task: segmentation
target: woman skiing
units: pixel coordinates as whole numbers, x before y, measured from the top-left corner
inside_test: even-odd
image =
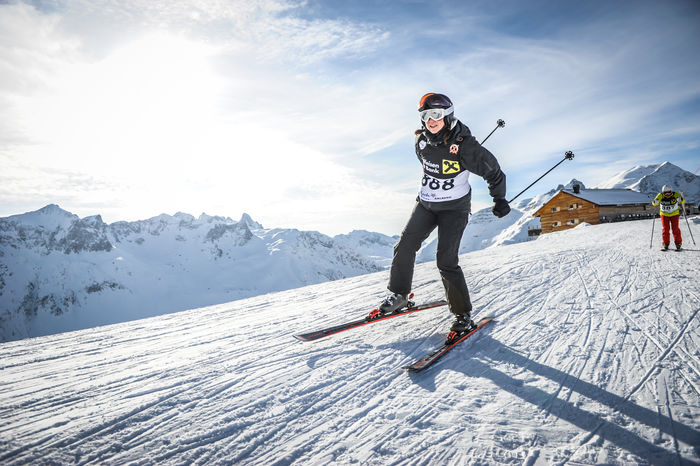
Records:
[[[682,237],[679,225],[680,212],[681,204],[685,204],[685,200],[681,193],[673,191],[672,187],[668,185],[664,185],[661,192],[655,198],[652,203],[653,206],[660,206],[660,213],[662,224],[662,237],[663,249],[667,251],[670,241],[670,230],[673,229],[673,236],[675,244],[677,250],[681,250],[682,244]]]
[[[416,253],[433,230],[438,227],[437,265],[440,272],[450,310],[456,316],[448,335],[448,342],[455,340],[475,327],[471,317],[472,307],[465,278],[458,262],[458,254],[463,233],[468,221],[471,205],[471,189],[468,179],[471,172],[487,180],[490,195],[494,199],[493,214],[500,218],[510,213],[510,206],[505,199],[506,189],[506,177],[493,154],[481,146],[472,135],[468,127],[454,117],[454,109],[451,101],[445,94],[429,93],[421,97],[418,108],[423,127],[416,131],[415,148],[417,156],[423,167],[423,177],[417,202],[394,250],[388,287],[391,293],[378,308],[382,315],[390,314],[407,306],[412,283]]]

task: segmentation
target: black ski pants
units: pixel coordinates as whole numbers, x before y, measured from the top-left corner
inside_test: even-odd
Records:
[[[434,211],[427,208],[418,201],[395,247],[391,268],[388,288],[391,292],[407,295],[411,292],[416,253],[434,229],[438,227],[437,266],[440,272],[450,310],[455,315],[470,315],[472,307],[464,275],[458,263],[458,254],[462,236],[468,221],[468,210],[454,210]]]

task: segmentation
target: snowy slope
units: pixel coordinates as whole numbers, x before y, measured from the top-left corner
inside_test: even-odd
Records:
[[[658,164],[651,164],[653,165],[640,166],[636,166],[630,169],[620,172],[609,179],[599,184],[594,188],[605,189],[625,189],[640,182],[644,178],[651,176],[656,171],[659,166]]]
[[[425,373],[408,376],[398,368],[441,341],[451,319],[443,307],[365,327],[313,343],[296,342],[292,334],[362,315],[383,296],[386,271],[139,321],[71,333],[0,344],[0,464],[206,464],[277,465],[316,464],[411,465],[572,464],[700,464],[700,247],[678,253],[649,249],[650,220],[632,222],[579,227],[533,241],[469,253],[461,257],[478,315],[493,314],[498,319]],[[433,263],[417,266],[414,290],[422,301],[442,296],[442,286]],[[700,237],[700,223],[695,219],[695,238]]]

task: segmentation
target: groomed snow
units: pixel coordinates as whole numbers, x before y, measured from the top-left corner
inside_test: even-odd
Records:
[[[493,314],[498,319],[425,372],[408,376],[399,368],[442,341],[451,319],[446,308],[433,309],[365,327],[313,343],[300,343],[291,335],[361,316],[385,295],[386,271],[149,319],[0,345],[0,464],[235,464],[278,465],[305,464],[421,465],[560,464],[700,464],[700,250],[686,237],[687,250],[680,253],[649,248],[650,220],[633,222],[579,227],[530,242],[463,254],[462,262],[478,315]],[[442,285],[433,263],[417,266],[414,291],[420,301],[442,297]],[[697,221],[693,225],[696,241],[700,234]]]

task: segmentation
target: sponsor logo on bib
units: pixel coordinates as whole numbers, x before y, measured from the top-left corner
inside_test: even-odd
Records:
[[[452,174],[459,173],[461,170],[459,162],[457,161],[443,159],[442,162],[442,174]]]

